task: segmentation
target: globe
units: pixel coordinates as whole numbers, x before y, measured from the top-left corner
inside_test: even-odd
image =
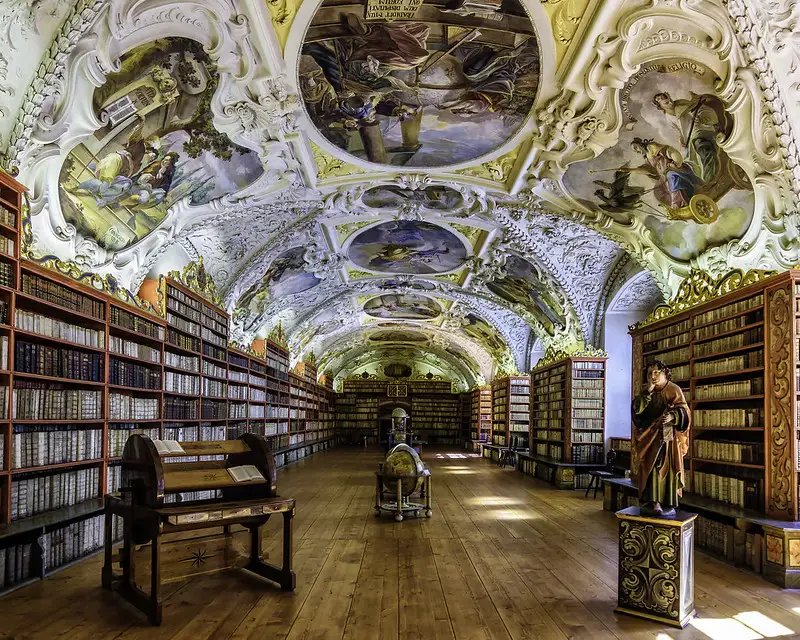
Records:
[[[399,499],[409,496],[421,487],[426,467],[415,450],[405,444],[398,444],[389,451],[383,464],[384,484],[387,493]],[[397,479],[402,479],[402,496],[396,496],[397,490]]]

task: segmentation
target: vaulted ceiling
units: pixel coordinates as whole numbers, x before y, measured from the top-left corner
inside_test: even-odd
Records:
[[[402,363],[416,371],[454,379],[462,389],[529,366],[532,345],[570,349],[601,344],[603,316],[610,311],[647,310],[672,293],[693,268],[719,275],[733,267],[787,268],[798,260],[800,85],[799,9],[793,0],[602,2],[598,0],[351,0],[215,0],[207,2],[151,0],[31,0],[0,4],[0,144],[3,164],[31,187],[30,258],[71,263],[136,291],[144,280],[202,259],[233,318],[233,337],[245,344],[282,326],[296,360],[315,352],[323,368],[341,377]]]

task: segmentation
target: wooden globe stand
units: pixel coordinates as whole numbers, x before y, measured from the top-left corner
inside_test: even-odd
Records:
[[[413,513],[416,517],[423,510],[426,518],[432,517],[432,512],[430,498],[431,494],[430,485],[430,471],[426,469],[422,476],[423,481],[419,496],[424,500],[424,504],[409,501],[411,496],[403,496],[402,483],[409,478],[398,478],[385,473],[381,470],[375,472],[376,480],[375,514],[378,518],[383,511],[394,513],[394,519],[399,522],[403,520],[405,513]],[[396,483],[398,500],[384,502],[384,482],[391,483]]]

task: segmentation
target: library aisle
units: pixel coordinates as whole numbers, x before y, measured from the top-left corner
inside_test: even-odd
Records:
[[[239,571],[206,576],[172,585],[166,593],[163,625],[151,628],[144,616],[100,587],[100,555],[21,589],[0,600],[0,638],[138,639],[313,638],[359,639],[510,638],[630,638],[730,640],[800,636],[800,594],[765,582],[759,577],[697,552],[695,594],[698,616],[686,629],[660,628],[658,624],[613,613],[617,595],[617,522],[613,513],[602,510],[602,501],[583,497],[583,492],[561,492],[534,478],[487,463],[476,455],[447,448],[429,448],[422,454],[433,475],[434,518],[409,519],[401,523],[373,516],[374,468],[383,455],[377,450],[339,448],[307,458],[278,472],[280,495],[296,497],[295,540],[296,592],[287,594]],[[270,521],[264,541],[265,557],[280,556],[279,520]]]

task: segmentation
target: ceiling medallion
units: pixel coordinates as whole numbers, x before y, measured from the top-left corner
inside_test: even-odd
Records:
[[[332,0],[323,1],[306,32],[299,65],[299,84],[306,111],[319,132],[334,146],[359,160],[396,167],[442,167],[474,161],[496,150],[516,134],[531,111],[540,83],[540,50],[531,20],[518,0],[490,3],[460,2],[443,4],[427,0],[367,0],[343,5]]]

